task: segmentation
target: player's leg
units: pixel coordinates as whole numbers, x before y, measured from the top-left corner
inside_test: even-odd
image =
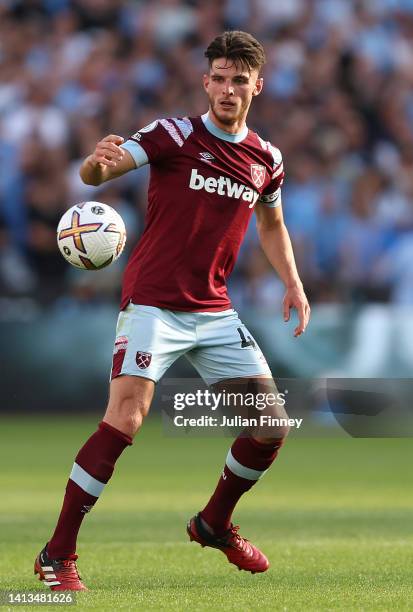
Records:
[[[186,328],[180,329],[172,313],[155,308],[130,304],[119,316],[114,351],[109,400],[105,415],[97,430],[87,441],[77,455],[67,485],[63,505],[55,531],[49,543],[36,559],[35,570],[43,581],[54,590],[84,588],[78,577],[75,562],[77,557],[75,553],[77,536],[84,517],[94,505],[112,475],[117,460],[126,447],[132,444],[132,440],[149,410],[154,391],[154,381],[159,380],[168,367],[186,350],[188,345],[196,337]]]
[[[62,510],[54,533],[48,545],[48,552],[51,558],[64,558],[75,553],[77,536],[83,518],[93,507],[113,473],[116,461],[127,446],[131,445],[134,437],[148,412],[154,391],[154,381],[142,378],[130,376],[121,376],[111,381],[109,403],[104,417],[97,429],[81,448],[76,457],[67,485]]]
[[[153,396],[155,387],[154,382],[149,379],[137,376],[123,375],[112,380],[110,386],[110,393],[107,408],[103,420],[106,423],[132,438],[136,435],[149,411]]]
[[[261,431],[244,431],[236,438],[228,452],[224,467],[214,492],[203,510],[190,520],[187,528],[190,538],[205,546],[211,546],[221,549],[226,555],[229,561],[239,568],[253,573],[266,571],[270,564],[265,555],[253,544],[239,535],[238,528],[233,526],[231,520],[233,512],[241,497],[255,485],[272,465],[288,433],[288,427],[280,427],[272,428],[266,427]],[[217,390],[235,393],[252,393],[261,398],[268,393],[272,381],[266,377],[227,381],[215,386]],[[271,404],[264,412],[278,418],[284,418],[285,412],[282,407],[278,413]],[[277,394],[274,384],[270,394]]]
[[[53,535],[46,547],[38,556],[35,563],[35,571],[44,582],[54,590],[81,590],[85,588],[80,579],[76,567],[76,545],[78,533],[84,518],[96,503],[113,473],[116,462],[126,447],[132,444],[133,439],[148,412],[154,391],[154,382],[148,379],[131,376],[121,376],[111,381],[109,403],[104,417],[97,429],[81,448],[76,457],[66,488],[61,512]]]
[[[276,458],[289,430],[288,426],[276,427],[265,426],[255,429],[245,430],[236,438],[228,452],[224,468],[214,493],[205,507],[201,512],[201,517],[214,532],[219,535],[224,533],[230,528],[232,514],[236,505],[243,494],[250,490],[265,474]],[[236,394],[242,393],[257,396],[261,399],[269,394],[276,396],[278,392],[271,378],[255,378],[230,381],[225,381],[216,385],[218,390]],[[260,412],[260,416],[266,414],[279,419],[287,418],[283,406],[272,405]],[[242,412],[238,408],[234,408],[237,413]]]
[[[257,548],[239,536],[232,526],[231,519],[234,508],[243,494],[250,490],[272,465],[288,433],[288,427],[273,427],[272,425],[243,432],[234,442],[228,452],[224,468],[214,492],[204,509],[189,522],[188,531],[191,538],[204,545],[214,546],[221,549],[227,556],[229,560],[240,568],[252,571],[265,571],[269,565],[268,560]],[[208,330],[208,324],[203,326],[204,340],[200,349],[191,354],[189,358],[207,382],[213,382],[216,390],[246,395],[251,394],[260,398],[261,403],[268,397],[277,397],[278,393],[267,364],[255,340],[239,320],[237,315],[229,313]],[[281,402],[268,404],[261,413],[280,419],[286,419],[287,415]],[[242,405],[234,408],[242,417]]]

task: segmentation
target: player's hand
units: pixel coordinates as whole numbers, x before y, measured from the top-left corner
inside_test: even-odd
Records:
[[[100,164],[106,166],[115,167],[119,161],[123,160],[124,150],[119,145],[123,143],[124,139],[120,136],[111,134],[105,137],[97,143],[95,150],[90,157],[91,163],[95,165]]]
[[[310,307],[302,286],[296,286],[287,288],[283,301],[283,309],[284,321],[287,322],[290,320],[290,314],[291,308],[295,308],[297,311],[299,322],[294,331],[294,337],[300,336],[305,330],[308,324],[310,317]]]

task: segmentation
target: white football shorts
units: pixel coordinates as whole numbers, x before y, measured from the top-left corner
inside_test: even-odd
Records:
[[[236,311],[232,309],[218,312],[187,312],[166,310],[151,306],[137,305],[130,303],[125,310],[120,312],[117,325],[111,376],[112,379],[120,375],[131,375],[143,377],[158,382],[165,372],[179,357],[184,354],[207,384],[213,384],[220,380],[261,375],[271,377],[271,372],[264,356],[256,341],[240,320]]]

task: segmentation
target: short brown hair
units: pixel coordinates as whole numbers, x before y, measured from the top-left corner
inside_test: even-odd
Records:
[[[208,59],[210,68],[212,66],[212,62],[216,59],[224,57],[229,59],[238,64],[238,63],[249,70],[256,69],[260,71],[266,60],[263,46],[249,33],[242,31],[235,30],[233,31],[227,31],[217,36],[210,44],[206,50],[204,55]]]

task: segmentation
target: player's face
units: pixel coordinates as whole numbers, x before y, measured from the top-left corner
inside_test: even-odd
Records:
[[[252,98],[261,92],[263,84],[263,79],[259,78],[257,70],[249,70],[239,65],[226,58],[222,58],[213,61],[209,74],[204,75],[204,87],[208,95],[211,112],[216,123],[224,129],[232,128],[236,129],[242,126],[245,121]]]

